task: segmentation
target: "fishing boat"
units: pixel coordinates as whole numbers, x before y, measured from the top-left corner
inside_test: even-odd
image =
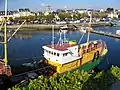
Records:
[[[78,43],[74,40],[66,42],[62,41],[62,38],[61,40],[60,38],[58,43],[53,45],[54,44],[43,46],[44,51],[44,55],[43,53],[45,60],[46,58],[45,62],[54,68],[54,70],[58,73],[63,73],[69,71],[71,71],[77,69],[88,71],[94,68],[102,61],[104,56],[106,55],[108,50],[107,49],[105,42],[101,40],[89,41],[89,43],[77,44]]]
[[[54,30],[52,30],[52,43],[50,45],[46,45],[42,47],[44,50],[44,51],[43,55],[45,59],[44,61],[47,65],[51,66],[54,71],[56,71],[53,73],[62,73],[75,70],[77,69],[80,70],[88,71],[94,69],[104,58],[108,51],[107,47],[105,42],[101,40],[96,40],[90,41],[89,39],[90,33],[91,32],[87,31],[88,34],[87,41],[86,43],[82,43],[82,44],[76,42],[78,41],[74,40],[67,40],[67,43],[65,39],[66,38],[62,39],[62,35],[64,35],[64,37],[66,37],[64,31],[63,29],[62,31],[62,27],[59,32],[59,41],[57,43],[53,43],[55,42],[54,39]]]

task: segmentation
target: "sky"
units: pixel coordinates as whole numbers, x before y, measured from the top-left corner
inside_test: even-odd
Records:
[[[84,9],[84,8],[88,9],[86,8],[95,9],[103,9],[101,8],[105,9],[109,7],[116,8],[116,9],[120,9],[120,0],[8,0],[8,6],[9,10],[15,10],[19,8],[29,8],[34,11],[36,11],[45,10],[47,5],[51,5],[54,11],[56,9],[61,9],[65,8],[70,9],[80,8]],[[5,0],[0,0],[0,10],[3,10],[4,8],[4,4]]]

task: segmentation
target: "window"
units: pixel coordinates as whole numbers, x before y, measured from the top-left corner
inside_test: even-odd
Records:
[[[54,54],[55,55],[56,55],[55,51]]]
[[[69,54],[67,53],[64,55],[67,56]]]
[[[48,51],[46,50],[44,51],[48,53]]]
[[[51,54],[51,51],[49,51],[49,54]]]
[[[59,56],[59,53],[57,53],[57,56]]]
[[[64,53],[63,56],[67,56],[68,54],[69,53]]]
[[[53,52],[50,53],[53,55]]]

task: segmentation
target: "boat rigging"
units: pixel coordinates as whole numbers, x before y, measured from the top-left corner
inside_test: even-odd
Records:
[[[4,40],[5,41],[1,42],[0,43],[3,44],[4,48],[3,51],[4,49],[4,58],[2,59],[0,59],[0,76],[5,75],[9,77],[12,76],[11,68],[9,64],[8,66],[8,54],[7,56],[8,52],[8,46],[7,48],[8,44],[7,46],[8,43],[11,39],[17,32],[20,28],[26,21],[23,22],[15,31],[8,39],[7,36],[7,23],[6,23],[8,19],[7,14],[7,2],[9,1],[5,0],[5,13],[4,20],[1,25],[0,29],[1,31],[3,24],[4,26]]]

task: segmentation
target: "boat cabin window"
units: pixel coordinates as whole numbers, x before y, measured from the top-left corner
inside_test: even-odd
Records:
[[[53,55],[53,52],[50,53]]]
[[[57,56],[59,56],[59,53],[57,53]]]
[[[55,55],[56,55],[55,51],[54,54]]]
[[[44,51],[47,53],[49,53],[49,51],[47,50]]]
[[[51,54],[51,51],[49,51],[49,54]]]
[[[60,54],[55,52],[45,50],[45,52],[47,52],[49,54],[57,56],[60,56]]]
[[[64,53],[63,56],[67,56],[68,54],[69,53]]]
[[[47,49],[46,52],[48,53]]]

